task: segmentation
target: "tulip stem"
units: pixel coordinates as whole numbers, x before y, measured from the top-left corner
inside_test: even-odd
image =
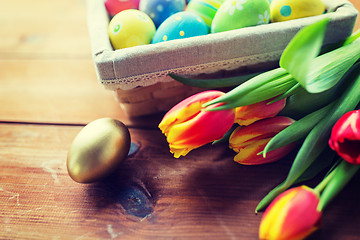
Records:
[[[320,194],[325,188],[330,181],[333,177],[334,176],[336,171],[335,171],[336,169],[332,171],[313,189],[316,191],[320,196]]]
[[[323,192],[320,197],[320,201],[318,206],[318,210],[321,211],[328,205],[331,201],[347,184],[357,172],[359,170],[360,166],[360,165],[354,165],[347,162],[343,160],[333,171],[333,175],[329,180],[326,185],[326,186],[323,190]]]

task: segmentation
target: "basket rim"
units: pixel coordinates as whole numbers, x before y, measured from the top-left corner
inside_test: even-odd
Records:
[[[263,62],[270,62],[278,60],[283,50],[291,39],[300,29],[325,17],[329,16],[330,20],[323,44],[331,44],[342,40],[350,35],[354,26],[358,12],[348,0],[328,0],[324,1],[329,12],[325,14],[282,22],[261,25],[224,32],[171,41],[139,46],[117,50],[113,50],[107,32],[107,26],[109,22],[109,17],[105,9],[104,0],[87,0],[87,19],[93,59],[99,82],[107,89],[114,90],[119,88],[125,90],[172,80],[167,76],[169,72],[194,76],[203,73],[209,73],[221,70],[232,70],[244,66],[257,64]]]

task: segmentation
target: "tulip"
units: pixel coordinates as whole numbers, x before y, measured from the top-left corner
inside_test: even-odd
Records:
[[[253,123],[247,126],[240,126],[234,130],[230,137],[229,142],[229,147],[238,153],[233,160],[241,164],[248,165],[254,165],[268,163],[276,161],[280,159],[286,155],[292,150],[295,145],[292,143],[274,150],[267,153],[265,158],[258,153],[263,151],[266,145],[274,136],[285,128],[293,123],[295,121],[287,117],[278,116],[271,118],[263,119]]]
[[[271,103],[270,102],[274,99],[269,99],[264,101],[245,106],[235,108],[236,113],[235,116],[235,122],[239,124],[240,125],[248,125],[256,121],[267,118],[276,116],[285,106],[286,100],[284,99]]]
[[[184,156],[192,150],[211,142],[221,139],[226,132],[231,128],[234,122],[235,114],[233,109],[217,111],[206,111],[218,106],[203,107],[203,104],[216,98],[224,94],[224,93],[220,91],[211,90],[196,94],[182,101],[176,105],[166,113],[159,125],[159,127],[166,137],[170,147],[170,151],[177,158],[181,156]]]
[[[322,212],[318,210],[319,196],[318,192],[304,185],[299,187],[293,188],[286,191],[281,194],[276,198],[274,200],[265,211],[260,224],[259,233],[259,238],[263,240],[294,240],[303,239],[319,228],[322,216]]]
[[[330,147],[337,152],[338,155],[348,162],[354,164],[360,164],[360,110],[355,110],[346,113],[336,122],[332,129],[331,136],[329,142]]]

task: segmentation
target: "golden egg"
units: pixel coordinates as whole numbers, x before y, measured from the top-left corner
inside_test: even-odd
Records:
[[[110,118],[100,118],[86,125],[77,135],[74,139],[70,147],[67,158],[67,169],[70,176],[74,181],[81,183],[91,183],[102,179],[113,173],[118,168],[120,164],[127,156],[130,148],[131,140],[128,128],[120,121]]]

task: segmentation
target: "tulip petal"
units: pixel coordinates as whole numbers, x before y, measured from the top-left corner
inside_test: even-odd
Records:
[[[222,138],[225,133],[233,126],[235,114],[233,109],[221,111],[207,111],[222,104],[217,104],[204,108],[203,104],[224,94],[223,92],[217,91],[206,91],[194,95],[184,100],[172,108],[164,117],[159,126],[159,127],[165,135],[169,144],[170,150],[176,158],[184,156],[193,149]]]
[[[175,125],[168,136],[168,141],[172,143],[177,145],[188,144],[194,144],[198,143],[202,144],[209,142],[209,138],[215,138],[214,141],[222,137],[225,131],[229,130],[233,123],[234,115],[233,110],[228,110],[212,112],[201,110],[200,113],[191,119],[185,122]],[[223,120],[223,124],[219,124],[219,119]]]
[[[262,219],[259,231],[259,238],[262,239],[276,239],[273,237],[277,236],[281,236],[281,226],[284,222],[285,216],[286,218],[287,208],[286,204],[288,204],[293,198],[296,193],[295,191],[291,191],[293,192],[289,192],[285,195],[281,196],[279,194],[279,198],[275,200],[270,204],[268,208],[269,210],[265,211],[265,212]]]
[[[240,125],[249,125],[254,122],[262,119],[276,116],[285,106],[286,100],[284,99],[268,104],[274,99],[272,98],[261,102],[245,106],[239,107],[235,109],[236,113],[235,118],[235,122],[239,124]]]
[[[175,149],[180,149],[184,148],[190,150],[179,154],[184,156],[191,150],[199,147],[208,143],[222,138],[225,133],[232,127],[234,118],[234,110],[228,110],[211,112],[203,110],[201,110],[200,113],[193,118],[185,122],[176,125],[172,127],[167,137],[167,141],[170,143],[170,147],[175,153]],[[222,124],[219,124],[219,119],[222,119]]]
[[[329,143],[330,147],[337,152],[338,155],[350,163],[355,164],[360,164],[360,110],[355,110],[346,113],[337,121],[333,127],[330,138]]]
[[[259,239],[271,239],[286,240],[303,239],[317,229],[321,222],[322,213],[316,209],[319,202],[319,196],[317,192],[305,186],[302,186],[290,189],[281,194],[269,205],[262,218],[259,230]]]
[[[290,144],[277,149],[271,152],[269,152],[265,158],[261,155],[257,154],[263,151],[268,142],[279,132],[294,122],[294,120],[286,117],[282,117],[278,116],[278,117],[269,118],[260,120],[247,126],[242,127],[238,127],[231,135],[229,139],[229,147],[238,153],[233,160],[241,164],[251,165],[268,163],[273,162],[282,158],[290,152],[294,148],[295,144]]]
[[[293,143],[277,149],[273,151],[266,155],[266,157],[263,157],[263,155],[258,153],[263,151],[265,146],[270,140],[270,138],[266,139],[263,139],[255,142],[242,149],[239,149],[238,154],[234,157],[234,161],[244,165],[256,165],[269,163],[274,162],[286,156],[287,155],[294,149],[295,145]]]
[[[224,94],[223,92],[219,91],[215,91],[209,90],[211,91],[205,91],[191,96],[185,99],[176,105],[166,113],[159,125],[159,127],[166,136],[170,130],[172,126],[186,121],[192,118],[197,115],[202,108],[203,104],[212,100]]]

